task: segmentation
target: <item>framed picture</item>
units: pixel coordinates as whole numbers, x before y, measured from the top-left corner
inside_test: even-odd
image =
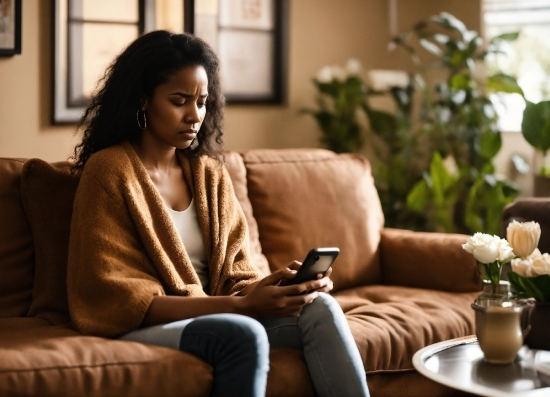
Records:
[[[212,46],[220,60],[220,71],[223,89],[228,103],[284,103],[286,99],[288,40],[288,0],[186,0],[186,15],[193,15],[192,20],[187,19],[186,30],[202,38]]]
[[[21,0],[0,0],[0,55],[12,55],[21,53],[21,25],[22,21],[21,14]]]
[[[53,91],[52,124],[74,124],[80,120],[98,82],[113,59],[129,44],[141,34],[159,28],[164,28],[179,31],[184,31],[184,0],[53,0],[54,28]]]

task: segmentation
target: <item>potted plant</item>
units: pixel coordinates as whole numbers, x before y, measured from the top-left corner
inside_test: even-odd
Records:
[[[422,111],[417,125],[425,137],[420,141],[427,147],[429,164],[421,179],[414,185],[407,196],[407,208],[425,216],[429,231],[437,227],[446,231],[463,232],[479,231],[491,234],[498,234],[500,230],[500,217],[503,207],[519,196],[520,191],[518,186],[496,173],[493,160],[501,148],[502,140],[497,124],[497,114],[488,94],[494,92],[523,93],[513,77],[500,73],[488,76],[478,73],[479,66],[490,52],[497,52],[501,42],[515,39],[518,34],[507,34],[494,38],[485,50],[482,39],[478,33],[467,28],[460,20],[448,13],[441,13],[419,23],[410,31],[393,39],[392,44],[405,50],[410,54],[415,68],[414,78],[422,94]],[[435,82],[427,75],[434,69],[446,74],[445,78]],[[451,174],[445,165],[450,162],[456,164],[457,172]]]
[[[539,197],[545,197],[550,196],[550,168],[543,163],[549,148],[550,150],[550,101],[544,101],[537,103],[526,101],[526,107],[523,113],[523,118],[521,126],[521,130],[523,135],[526,140],[536,151],[535,160],[536,161],[534,179],[534,196]]]
[[[365,102],[367,87],[359,76],[361,69],[360,63],[354,59],[349,59],[345,68],[337,65],[323,67],[312,80],[318,91],[317,101],[318,109],[303,109],[301,113],[310,114],[315,118],[322,132],[321,141],[327,148],[338,153],[347,152],[359,152],[364,145],[365,135],[363,128],[358,120],[357,114]]]

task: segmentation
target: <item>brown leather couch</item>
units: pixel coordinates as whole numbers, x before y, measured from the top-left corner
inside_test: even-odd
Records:
[[[474,317],[470,305],[481,288],[473,258],[461,248],[468,236],[451,234],[423,233],[383,228],[384,219],[368,161],[360,156],[334,153],[318,149],[278,150],[227,152],[225,160],[249,223],[252,254],[259,268],[266,273],[296,259],[301,261],[309,249],[318,246],[339,246],[342,252],[333,266],[334,295],[345,312],[365,366],[367,379],[372,397],[453,396],[461,394],[422,377],[412,367],[412,355],[421,348],[434,342],[474,334]],[[79,180],[68,173],[69,163],[0,158],[0,396],[208,396],[212,378],[212,368],[194,356],[167,348],[82,335],[71,328],[65,285],[67,251],[73,196]],[[300,350],[272,349],[268,396],[314,396],[314,391]]]

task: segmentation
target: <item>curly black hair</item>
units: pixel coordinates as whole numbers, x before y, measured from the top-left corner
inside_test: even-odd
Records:
[[[127,140],[133,140],[139,137],[141,130],[136,121],[136,113],[140,109],[144,97],[151,97],[156,87],[161,84],[167,83],[172,76],[183,68],[191,66],[202,66],[206,71],[208,79],[208,98],[206,102],[206,114],[202,125],[197,135],[196,144],[184,150],[190,155],[206,155],[218,159],[222,157],[223,145],[223,121],[225,100],[219,83],[219,62],[213,50],[203,40],[188,33],[178,34],[163,30],[159,30],[142,35],[128,46],[110,65],[98,85],[98,89],[80,120],[77,131],[83,129],[82,141],[75,147],[73,172],[81,172],[91,155],[100,150]]]

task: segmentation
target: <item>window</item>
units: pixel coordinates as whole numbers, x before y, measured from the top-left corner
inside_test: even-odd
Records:
[[[488,56],[487,61],[488,73],[502,72],[514,76],[523,90],[526,99],[536,103],[543,100],[550,100],[550,0],[483,0],[483,10],[485,26],[485,34],[487,41],[504,33],[519,32],[519,36],[517,40],[509,42],[503,42],[501,46],[502,54]],[[500,117],[499,124],[501,131],[520,131],[523,111],[525,106],[523,98],[517,94],[499,94],[492,97]]]

